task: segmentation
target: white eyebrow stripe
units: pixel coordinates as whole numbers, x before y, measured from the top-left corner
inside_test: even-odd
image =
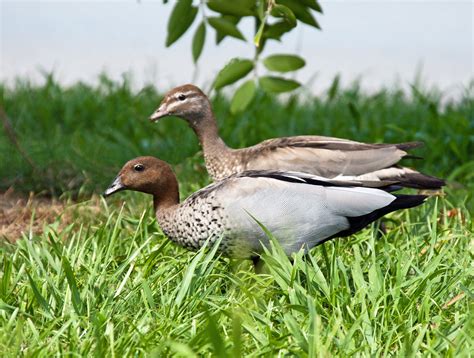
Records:
[[[167,110],[170,111],[174,110],[176,108],[182,104],[183,103],[179,100],[175,98],[167,103]],[[187,103],[198,103],[199,101],[199,97],[197,96],[193,97],[188,97],[187,99]]]

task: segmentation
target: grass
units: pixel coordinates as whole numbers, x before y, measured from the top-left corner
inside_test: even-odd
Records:
[[[93,224],[79,220],[59,233],[52,224],[38,237],[26,237],[15,245],[2,247],[1,310],[1,349],[10,356],[31,355],[129,356],[133,355],[182,356],[204,355],[267,356],[292,354],[297,356],[358,355],[398,355],[468,356],[472,350],[472,244],[474,236],[470,215],[464,209],[453,216],[439,215],[442,204],[435,199],[420,209],[393,215],[391,228],[386,236],[376,239],[373,230],[366,230],[349,239],[330,242],[314,249],[308,259],[297,255],[293,264],[276,248],[265,256],[268,275],[255,275],[248,262],[241,263],[218,258],[213,250],[191,253],[170,243],[159,231],[155,221],[141,199],[133,196],[123,208],[102,204],[102,212]]]
[[[235,148],[270,137],[302,133],[316,133],[374,141],[394,142],[425,139],[428,148],[416,153],[427,158],[414,164],[429,173],[450,179],[444,196],[430,199],[424,206],[390,215],[386,234],[379,237],[372,227],[349,238],[331,241],[312,250],[308,258],[298,253],[290,263],[276,244],[265,254],[266,274],[256,275],[248,263],[218,257],[213,248],[193,253],[173,245],[163,236],[150,210],[151,198],[141,194],[120,194],[108,202],[97,198],[69,204],[68,212],[38,233],[26,231],[17,243],[0,245],[0,350],[7,356],[105,356],[309,356],[416,356],[471,356],[473,349],[473,255],[474,231],[472,213],[474,120],[470,96],[442,107],[436,94],[413,90],[412,97],[398,90],[383,90],[369,97],[355,87],[343,90],[334,88],[321,98],[290,99],[280,102],[261,94],[247,113],[234,117],[228,113],[228,102],[223,96],[213,99],[224,139]],[[169,119],[155,126],[144,120],[159,102],[159,96],[151,87],[134,94],[126,83],[114,83],[103,77],[98,88],[80,84],[64,89],[50,76],[42,87],[19,81],[14,87],[1,86],[4,107],[9,115],[17,141],[35,167],[27,164],[4,131],[0,137],[0,150],[9,154],[0,163],[1,189],[14,185],[16,191],[31,191],[85,198],[107,186],[125,160],[141,154],[152,154],[176,164],[183,197],[208,182],[192,133],[182,122]],[[93,216],[82,209],[97,206]]]

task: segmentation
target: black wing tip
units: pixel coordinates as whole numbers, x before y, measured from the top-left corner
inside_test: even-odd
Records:
[[[387,214],[398,210],[412,208],[423,204],[428,196],[426,195],[415,195],[395,194],[396,199],[394,200],[388,205],[365,215],[354,217],[346,217],[350,224],[349,228],[330,237],[323,241],[325,241],[337,237],[343,237],[351,235],[361,230],[373,222]]]
[[[407,150],[424,146],[424,142],[418,141],[411,141],[413,142],[408,142],[396,144],[396,147],[399,149],[403,150]]]
[[[415,189],[434,190],[438,190],[442,188],[442,187],[446,185],[446,181],[442,179],[420,173],[408,173],[403,175],[398,178],[400,185],[409,188]]]
[[[408,154],[404,156],[403,159],[409,159],[418,160],[422,160],[425,158],[421,156],[419,156]]]
[[[421,195],[423,194],[413,195],[395,194],[396,199],[386,208],[390,210],[385,213],[387,213],[401,209],[405,209],[415,207],[420,205],[423,204],[428,197],[428,195]]]

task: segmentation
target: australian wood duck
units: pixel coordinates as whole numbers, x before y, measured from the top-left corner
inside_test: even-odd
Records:
[[[378,182],[379,188],[354,186],[365,184],[361,182],[343,182],[295,172],[260,171],[249,171],[233,175],[219,182],[210,185],[196,192],[179,204],[178,182],[171,168],[167,163],[153,157],[139,157],[126,163],[104,195],[107,196],[126,189],[152,194],[157,220],[166,236],[176,243],[189,249],[199,249],[209,239],[211,243],[222,237],[219,249],[224,255],[237,258],[255,258],[263,252],[262,245],[268,245],[269,240],[259,223],[263,224],[276,238],[288,256],[302,248],[307,250],[332,238],[347,236],[360,230],[375,220],[390,212],[419,205],[426,199],[424,195],[394,195],[385,191],[386,183]]]
[[[444,185],[444,180],[423,174],[409,168],[398,166],[398,162],[407,155],[407,150],[420,146],[421,142],[415,142],[396,144],[369,144],[343,139],[319,136],[302,136],[286,137],[266,140],[254,146],[241,149],[230,149],[219,136],[216,121],[208,98],[198,87],[189,84],[172,89],[166,94],[159,107],[151,116],[150,120],[154,121],[167,116],[176,116],[185,119],[197,135],[203,150],[207,170],[214,180],[220,180],[232,174],[248,170],[278,170],[303,172],[329,178],[335,178],[347,180],[382,180],[397,181],[401,186],[422,189],[438,189]]]

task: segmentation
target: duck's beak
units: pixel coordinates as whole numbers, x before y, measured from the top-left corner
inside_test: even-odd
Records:
[[[126,189],[126,187],[122,182],[120,176],[117,176],[112,183],[105,191],[103,194],[104,197],[107,197],[115,193]]]
[[[162,104],[149,118],[149,120],[153,122],[158,120],[169,115],[169,113]]]

